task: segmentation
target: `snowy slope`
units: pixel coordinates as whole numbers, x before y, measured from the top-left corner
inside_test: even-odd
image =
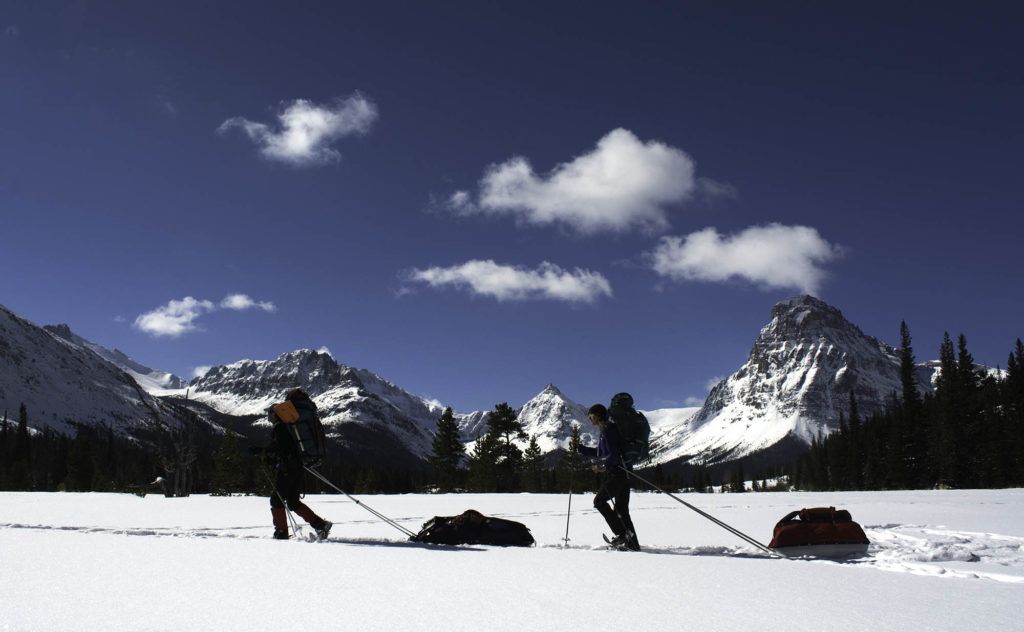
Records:
[[[187,385],[185,380],[173,374],[163,371],[150,368],[137,362],[119,350],[112,350],[90,341],[74,333],[67,324],[43,326],[47,331],[83,348],[90,350],[127,373],[145,390],[152,395],[160,395],[169,390],[183,389]]]
[[[88,424],[110,424],[116,432],[123,433],[173,422],[177,413],[163,402],[145,392],[132,377],[95,353],[17,316],[0,305],[0,410],[6,410],[13,419],[21,403],[26,405],[29,415],[29,425],[36,428],[48,426],[58,431],[74,434],[73,422]]]
[[[813,437],[826,435],[837,427],[840,413],[848,413],[850,392],[855,394],[862,416],[882,410],[891,394],[901,392],[898,356],[892,347],[864,333],[844,317],[839,310],[811,296],[800,296],[778,304],[773,308],[771,321],[762,329],[745,364],[735,373],[714,387],[704,405],[684,428],[676,427],[660,436],[661,449],[655,460],[662,462],[693,457],[709,462],[732,460],[769,448],[790,438],[808,445]],[[931,362],[919,366],[918,381],[923,390],[930,390],[934,369]]]
[[[343,425],[357,424],[371,431],[387,433],[419,457],[429,454],[432,435],[442,411],[437,404],[412,395],[371,372],[339,364],[329,354],[306,349],[285,353],[273,361],[246,360],[211,368],[203,377],[193,380],[189,386],[191,398],[204,403],[221,412],[233,415],[262,415],[271,404],[282,401],[287,392],[298,387],[303,388],[316,402],[329,435],[337,436]]]
[[[306,503],[336,524],[329,542],[272,541],[266,497],[138,498],[132,495],[0,493],[0,595],[0,626],[15,630],[243,630],[247,631],[318,630],[748,630],[760,632],[898,630],[1019,630],[1024,584],[1024,490],[683,495],[687,501],[761,541],[768,541],[774,522],[795,508],[832,505],[849,509],[873,542],[867,558],[847,563],[769,559],[739,539],[664,496],[634,493],[630,506],[645,553],[602,551],[603,520],[591,507],[592,495],[575,495],[566,547],[566,496],[528,494],[359,496],[361,501],[413,530],[434,515],[452,515],[469,508],[525,523],[538,541],[536,548],[448,547],[415,544],[341,496],[306,496]]]
[[[528,435],[535,435],[542,452],[546,453],[559,449],[567,449],[573,424],[579,425],[581,429],[581,439],[585,445],[595,445],[597,438],[596,430],[587,417],[587,408],[569,399],[553,384],[548,384],[539,394],[526,403],[517,411],[519,420]]]

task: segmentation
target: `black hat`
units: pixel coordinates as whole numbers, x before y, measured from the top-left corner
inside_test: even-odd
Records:
[[[600,404],[593,404],[588,411],[588,416],[593,415],[601,420],[606,421],[608,420],[608,410],[604,405]]]

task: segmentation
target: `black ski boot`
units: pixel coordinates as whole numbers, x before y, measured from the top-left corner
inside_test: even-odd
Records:
[[[322,525],[315,529],[316,535],[318,540],[322,541],[327,539],[330,531],[333,525],[334,524],[328,521],[323,521]]]
[[[290,535],[288,531],[284,530],[276,529],[273,535],[273,539],[278,540],[285,540],[290,539]]]

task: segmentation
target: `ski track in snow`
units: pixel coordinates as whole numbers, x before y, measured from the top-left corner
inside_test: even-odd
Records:
[[[835,564],[878,569],[882,571],[958,579],[979,579],[1024,585],[1024,537],[992,533],[952,530],[937,526],[906,524],[863,525],[871,544],[865,557],[843,560],[801,558],[782,560],[796,563]],[[124,528],[82,525],[56,525],[0,523],[0,529],[56,531],[135,537],[262,539],[268,538],[265,525],[199,529],[170,527]],[[736,546],[656,546],[645,546],[641,554],[772,559],[767,554],[752,547]],[[485,551],[488,547],[474,545],[450,546],[416,543],[401,539],[335,536],[320,544],[417,548],[426,550]],[[605,546],[539,542],[537,548],[587,551],[622,554]],[[558,511],[491,513],[495,517],[518,519],[560,516]],[[336,527],[367,525],[380,522],[372,518],[333,522]],[[424,517],[399,517],[396,522],[410,527],[415,531]],[[294,541],[303,542],[310,529],[304,526]],[[597,513],[593,509],[578,511],[578,517]],[[1010,572],[997,572],[1000,568]]]

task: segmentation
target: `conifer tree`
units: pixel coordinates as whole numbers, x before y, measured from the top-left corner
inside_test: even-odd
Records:
[[[862,433],[862,425],[855,393],[851,390],[849,397],[849,420],[848,431],[849,439],[846,451],[847,473],[849,484],[852,489],[860,490],[864,488],[863,471],[865,457]]]
[[[563,491],[571,490],[578,492],[585,489],[584,482],[583,458],[580,451],[582,445],[581,428],[579,424],[573,423],[571,427],[568,448],[558,466],[559,487]]]
[[[545,472],[542,452],[537,442],[536,435],[531,435],[529,445],[523,455],[523,473],[524,491],[533,492],[539,492],[544,491]]]
[[[226,432],[218,449],[213,455],[213,471],[210,482],[210,494],[215,495],[228,495],[242,491],[244,472],[241,453],[238,448],[238,435],[229,429]]]
[[[454,418],[452,409],[447,407],[438,422],[432,445],[432,455],[429,461],[433,467],[437,484],[442,491],[450,491],[458,486],[461,476],[461,467],[465,454],[465,447],[460,439],[458,426]]]
[[[936,481],[940,486],[948,487],[957,486],[959,481],[958,466],[961,439],[960,425],[956,417],[956,410],[959,397],[959,381],[954,346],[947,331],[940,346],[939,371],[936,382],[933,441],[931,445],[931,454],[936,474]]]
[[[3,415],[2,422],[0,422],[0,491],[6,491],[8,488],[8,483],[9,469],[11,460],[9,432],[8,427],[7,411],[5,410]]]
[[[492,437],[497,451],[497,457],[495,463],[498,491],[517,491],[519,483],[518,479],[522,466],[522,450],[512,441],[517,439],[524,440],[528,438],[516,413],[508,404],[504,402],[496,405],[494,410],[488,416],[488,436]]]
[[[905,321],[901,321],[900,332],[901,345],[899,354],[900,362],[900,374],[902,390],[902,408],[900,417],[903,449],[904,469],[900,486],[916,487],[930,478],[927,466],[926,457],[928,451],[926,445],[926,435],[922,418],[923,406],[916,378],[916,364],[909,329]]]
[[[12,453],[12,465],[10,477],[12,490],[27,491],[31,489],[31,472],[32,468],[31,449],[31,442],[27,423],[28,419],[27,410],[25,404],[21,403],[19,409],[19,415]]]
[[[499,457],[499,445],[496,436],[488,432],[478,438],[468,460],[469,472],[469,485],[474,491],[483,492],[492,492],[497,491],[497,461]]]

